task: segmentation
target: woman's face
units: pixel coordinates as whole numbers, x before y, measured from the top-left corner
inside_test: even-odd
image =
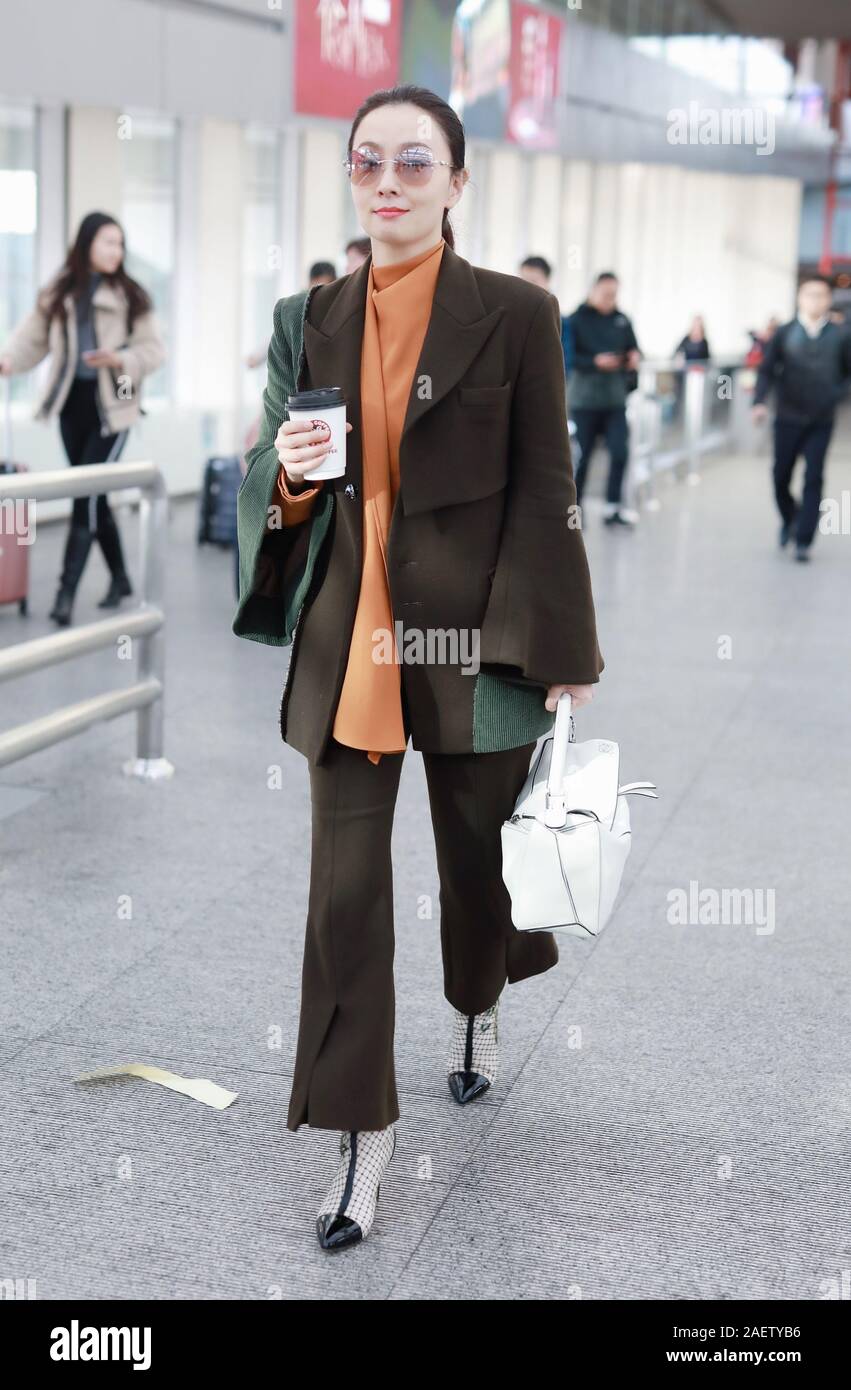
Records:
[[[120,228],[114,224],[105,224],[98,231],[92,241],[89,254],[90,268],[103,274],[114,274],[121,264],[124,256],[124,239]]]
[[[389,160],[403,151],[411,151],[413,156],[427,152],[437,161],[429,177],[420,183],[407,182],[397,172],[393,162],[382,164],[369,183],[361,184],[351,181],[352,196],[360,225],[373,241],[397,248],[419,243],[425,246],[440,239],[444,211],[457,203],[469,174],[467,169],[452,173],[449,146],[442,128],[426,111],[412,104],[387,104],[367,114],[360,122],[354,134],[352,152]],[[398,210],[391,215],[386,209]]]

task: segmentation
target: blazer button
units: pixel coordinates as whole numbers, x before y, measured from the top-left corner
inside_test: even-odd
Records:
[[[349,499],[353,499],[357,494],[357,486],[352,483],[348,483],[345,488],[345,494]]]

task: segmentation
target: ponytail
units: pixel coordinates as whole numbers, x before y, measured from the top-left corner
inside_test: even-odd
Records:
[[[444,210],[442,225],[442,236],[451,249],[455,249],[454,235],[450,221],[448,209]]]

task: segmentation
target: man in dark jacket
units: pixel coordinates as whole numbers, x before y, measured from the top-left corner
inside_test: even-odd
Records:
[[[521,277],[551,292],[552,266],[543,256],[529,255],[521,263],[519,272]],[[572,346],[569,328],[569,317],[561,314],[561,337],[565,368],[565,375],[567,379],[572,368]]]
[[[638,344],[631,322],[617,307],[618,279],[612,272],[603,272],[597,276],[588,298],[569,319],[572,347],[572,367],[570,387],[570,414],[575,423],[581,456],[575,471],[576,499],[580,500],[596,438],[601,435],[605,438],[610,457],[610,463],[604,520],[607,525],[631,526],[634,522],[621,507],[621,495],[629,445],[626,405],[630,373],[637,371],[640,359]]]
[[[797,561],[807,561],[819,519],[825,460],[834,425],[836,407],[851,380],[851,333],[830,319],[832,292],[829,280],[815,275],[802,282],[798,292],[798,316],[775,333],[768,343],[758,375],[753,402],[753,418],[758,423],[768,415],[765,400],[772,387],[776,389],[773,478],[776,501],[781,515],[780,546],[785,547],[794,534]],[[802,500],[798,504],[789,489],[796,462],[801,454],[806,460]]]

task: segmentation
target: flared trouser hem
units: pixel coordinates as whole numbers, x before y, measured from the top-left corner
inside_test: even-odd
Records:
[[[312,831],[310,884],[297,1047],[287,1121],[287,1129],[378,1130],[400,1117],[394,1062],[395,1020],[393,886],[390,842],[404,752],[386,754],[374,765],[365,754],[332,740],[323,763],[310,766]],[[553,934],[518,932],[511,921],[509,895],[502,878],[501,824],[512,811],[536,744],[489,754],[423,754],[439,874],[440,933],[445,997],[454,1008],[473,1015],[494,1005],[506,985],[549,970],[559,958]]]

